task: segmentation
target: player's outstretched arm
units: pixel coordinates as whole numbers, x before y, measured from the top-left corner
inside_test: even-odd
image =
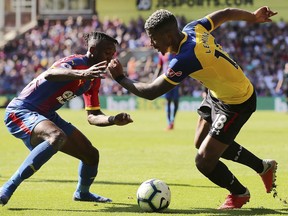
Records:
[[[130,79],[124,75],[122,66],[118,59],[112,59],[109,64],[106,70],[110,73],[114,80],[115,80],[122,86],[129,91],[138,96],[149,100],[153,100],[158,97],[162,95],[170,90],[176,86],[172,84],[171,84],[163,78],[163,76],[158,77],[158,78],[151,83],[147,83],[139,82]]]
[[[251,12],[244,10],[236,8],[228,8],[221,10],[216,11],[208,15],[208,17],[210,17],[214,24],[214,29],[215,29],[225,22],[232,21],[245,21],[253,23],[260,23],[269,22],[273,21],[270,18],[278,13],[277,12],[273,12],[269,7],[265,6],[263,6],[253,12]]]
[[[129,114],[125,113],[120,113],[114,116],[107,116],[100,110],[94,110],[92,111],[88,111],[88,120],[89,124],[102,127],[108,126],[115,125],[121,126],[126,125],[133,122],[133,121]]]
[[[101,78],[105,78],[104,75],[106,72],[105,70],[107,66],[107,61],[103,61],[94,65],[93,65],[87,69],[82,69],[80,70],[76,69],[72,69],[72,68],[68,63],[64,63],[64,66],[60,67],[53,67],[53,66],[46,71],[44,73],[44,77],[49,81],[66,81],[71,80],[88,79]]]

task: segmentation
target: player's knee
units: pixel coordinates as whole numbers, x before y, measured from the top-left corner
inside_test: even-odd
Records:
[[[93,148],[89,150],[89,154],[85,155],[83,159],[82,158],[83,163],[84,163],[91,166],[94,165],[98,165],[99,161],[99,157],[100,157],[99,151],[95,148]]]
[[[57,150],[61,150],[64,145],[67,141],[67,139],[68,139],[66,134],[62,131],[60,130],[56,130],[56,129],[50,132],[50,134],[49,141],[52,146],[53,144],[53,147]]]

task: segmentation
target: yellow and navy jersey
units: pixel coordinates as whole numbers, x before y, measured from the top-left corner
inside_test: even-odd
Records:
[[[213,96],[227,104],[239,104],[244,102],[253,94],[253,87],[250,81],[245,75],[239,65],[233,60],[229,56],[225,51],[223,51],[221,46],[215,42],[215,38],[210,34],[214,29],[214,25],[211,19],[207,15],[207,17],[194,21],[188,24],[183,28],[184,38],[181,42],[178,51],[172,60],[170,61],[168,70],[164,74],[165,79],[172,84],[177,85],[185,78],[189,76],[196,80],[200,81],[206,88],[208,88]]]

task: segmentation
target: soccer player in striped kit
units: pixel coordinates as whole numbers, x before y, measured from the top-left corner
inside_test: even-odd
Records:
[[[61,59],[56,62],[46,71],[41,74],[27,85],[18,96],[13,99],[7,107],[4,121],[10,133],[16,137],[22,139],[25,144],[30,151],[30,153],[19,168],[14,174],[0,189],[0,204],[5,205],[9,200],[17,188],[24,180],[29,178],[37,171],[55,154],[60,151],[80,160],[78,171],[79,175],[78,184],[72,199],[78,201],[105,202],[111,202],[111,199],[92,193],[89,190],[98,172],[99,156],[99,152],[82,132],[70,123],[61,118],[56,111],[64,105],[64,103],[77,96],[83,95],[87,112],[89,124],[98,126],[125,125],[133,122],[128,113],[120,113],[114,116],[106,116],[101,110],[98,96],[101,80],[104,76],[105,69],[115,53],[118,42],[113,38],[102,32],[92,32],[83,36],[88,47],[86,55],[74,55]]]

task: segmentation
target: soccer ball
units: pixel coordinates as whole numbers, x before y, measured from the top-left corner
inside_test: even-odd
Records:
[[[157,212],[162,211],[168,207],[170,203],[171,198],[171,194],[169,186],[164,182],[158,179],[149,179],[141,184],[137,191],[137,202],[141,209],[147,212]]]

